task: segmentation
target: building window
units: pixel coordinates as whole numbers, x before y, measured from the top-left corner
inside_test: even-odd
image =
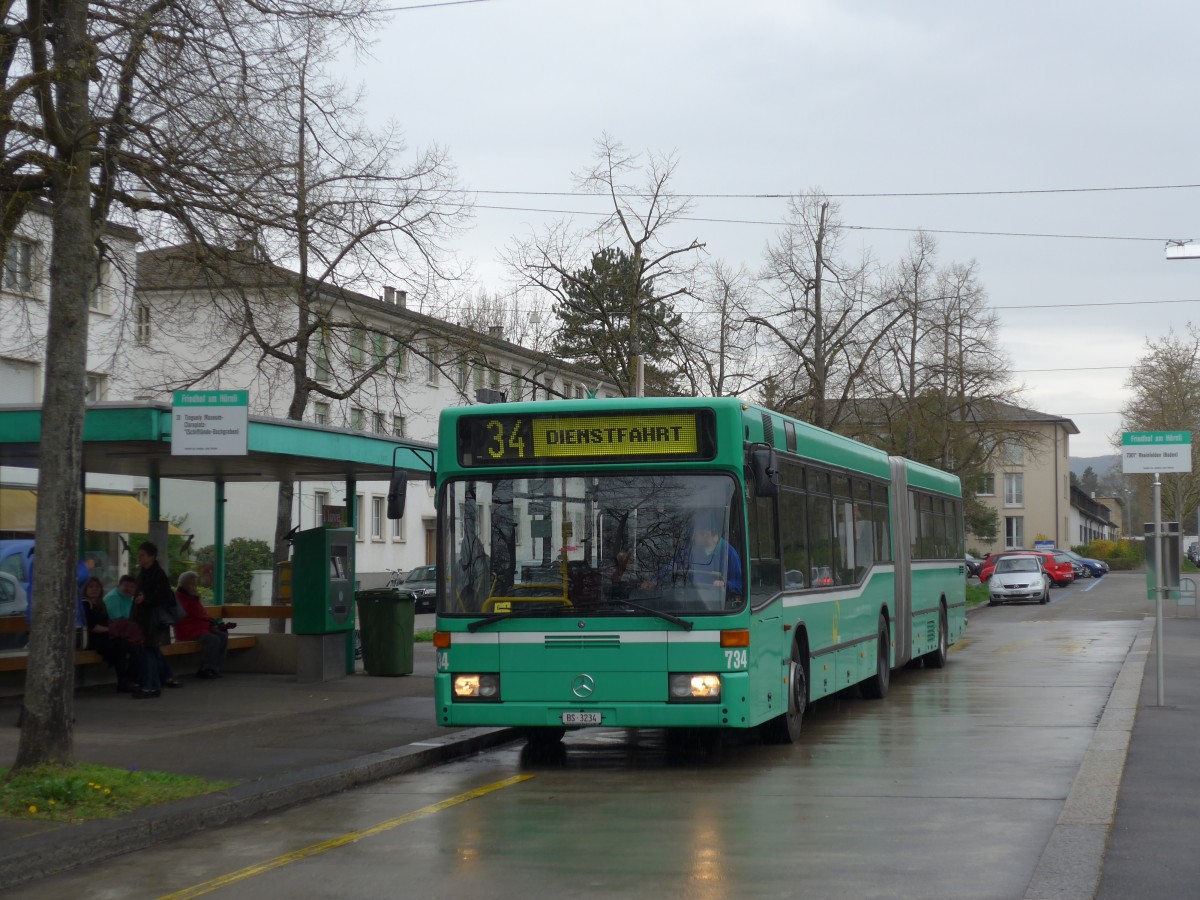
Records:
[[[151,338],[151,311],[149,305],[140,302],[136,307],[135,312],[135,342],[142,345],[148,344]]]
[[[313,409],[313,420],[315,424],[321,425],[325,425],[329,424],[329,404],[325,402],[315,402]]]
[[[350,339],[350,361],[353,366],[362,366],[365,356],[366,335],[362,329],[355,328],[351,330]]]
[[[32,290],[35,249],[34,243],[23,238],[11,237],[8,242],[5,260],[4,287],[11,291],[27,293]]]
[[[315,365],[314,378],[317,382],[325,384],[331,382],[331,369],[328,350],[329,340],[329,334],[327,330],[323,329],[316,335]]]
[[[377,434],[386,434],[385,416],[381,413],[376,412],[371,414],[372,426],[372,431]]]
[[[355,518],[354,525],[357,540],[361,542],[364,538],[364,527],[363,504],[364,496],[356,493],[354,509]]]
[[[1005,544],[1006,548],[1024,548],[1024,534],[1023,517],[1014,517],[1005,517]]]
[[[490,388],[498,393],[501,389],[501,373],[499,367],[493,367],[490,371]]]
[[[519,401],[522,397],[522,387],[521,370],[514,366],[511,370],[511,378],[510,401]]]
[[[427,361],[427,385],[434,386],[438,385],[439,367],[439,350],[436,345],[431,343],[427,349],[428,356]]]
[[[1022,465],[1024,461],[1024,449],[1020,443],[1014,440],[1006,440],[1003,444],[1001,450],[1001,461],[1003,465],[1011,466]]]
[[[316,491],[314,494],[314,526],[320,526],[324,524],[325,518],[325,510],[329,503],[329,493],[324,491]]]
[[[399,340],[397,340],[394,347],[393,354],[393,366],[395,375],[400,378],[407,378],[408,374],[408,366],[407,347]]]
[[[384,540],[385,534],[385,497],[372,496],[371,501],[371,537],[373,541],[380,541]]]
[[[372,348],[372,364],[376,366],[380,366],[385,362],[387,355],[387,339],[385,335],[375,331],[371,336]]]
[[[977,487],[975,492],[977,496],[995,496],[995,477],[994,472],[977,476]]]
[[[485,385],[485,368],[481,360],[475,360],[473,370],[473,385],[476,391],[482,390]]]
[[[392,520],[392,536],[394,541],[402,542],[406,542],[406,536],[405,519],[403,518]]]
[[[469,365],[467,359],[463,358],[458,362],[457,386],[460,390],[465,390],[467,386],[469,378]]]
[[[112,269],[110,261],[106,259],[101,259],[99,268],[97,281],[89,301],[89,308],[94,311],[107,312],[109,308],[109,298],[111,294],[111,273]]]
[[[1004,502],[1005,506],[1023,506],[1023,473],[1006,473],[1004,476]]]
[[[406,421],[404,416],[399,414],[392,415],[392,434],[397,437],[406,437]]]
[[[351,429],[357,431],[362,431],[364,428],[364,410],[353,406],[350,411],[350,415],[349,424]]]
[[[100,402],[106,399],[107,391],[107,380],[105,376],[90,374],[86,376],[86,402],[91,403]]]

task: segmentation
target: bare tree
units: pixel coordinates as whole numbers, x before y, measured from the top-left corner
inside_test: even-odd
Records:
[[[1131,369],[1125,383],[1132,394],[1121,410],[1121,431],[1200,431],[1200,327],[1189,323],[1186,335],[1179,335],[1171,328],[1165,337],[1146,340],[1144,356]],[[1200,456],[1193,454],[1191,471],[1187,473],[1165,473],[1159,477],[1165,488],[1162,492],[1163,514],[1170,520],[1182,522],[1200,505]],[[1141,509],[1152,509],[1149,479],[1127,479],[1134,482],[1134,491]],[[1113,448],[1120,448],[1120,434],[1113,434]]]
[[[594,313],[594,298],[588,299],[593,286],[579,274],[591,271],[595,255],[612,249],[630,257],[632,274],[626,281],[628,293],[629,360],[609,360],[609,374],[627,394],[636,394],[634,360],[641,355],[639,319],[650,307],[670,309],[676,299],[688,295],[692,288],[698,253],[705,245],[696,239],[681,243],[669,241],[669,233],[690,210],[690,202],[672,193],[670,186],[678,165],[675,155],[633,154],[606,134],[599,139],[591,166],[574,176],[578,190],[604,197],[608,209],[594,227],[579,229],[564,221],[555,222],[540,235],[516,243],[505,256],[521,287],[537,288],[549,294],[557,306],[582,318]],[[642,291],[652,284],[654,288],[647,297]]]
[[[751,305],[756,295],[753,276],[743,267],[732,269],[720,260],[704,267],[694,289],[690,311],[683,316],[685,324],[676,336],[683,372],[692,394],[700,396],[739,396],[762,390],[765,380],[765,364],[759,357],[759,348],[748,320],[752,316]]]
[[[888,292],[898,314],[882,340],[870,374],[870,392],[858,400],[858,428],[851,432],[889,451],[960,475],[967,489],[967,522],[971,532],[989,540],[997,527],[995,513],[975,500],[971,489],[980,475],[990,472],[1002,446],[1017,444],[1034,453],[1041,451],[1037,429],[1020,426],[1020,386],[1010,384],[1008,362],[998,344],[998,318],[990,306],[975,263],[938,265],[936,242],[928,234],[918,233],[910,243],[909,252],[894,268]]]
[[[106,224],[122,206],[131,211],[150,210],[185,219],[183,197],[215,209],[230,198],[222,192],[222,164],[217,143],[229,124],[219,116],[258,97],[253,80],[285,51],[278,25],[289,20],[347,24],[369,11],[371,0],[332,3],[321,0],[281,0],[268,12],[252,0],[140,0],[132,4],[62,0],[57,3],[6,4],[0,39],[0,64],[5,86],[0,98],[0,252],[34,202],[47,200],[53,209],[37,531],[38,561],[35,573],[25,714],[15,767],[72,761],[72,726],[74,582],[81,499],[82,433],[90,297],[96,286]]]
[[[857,259],[847,260],[840,254],[844,233],[838,204],[817,190],[790,200],[787,224],[767,250],[762,282],[766,295],[766,309],[748,318],[776,349],[763,395],[768,403],[821,427],[835,430],[852,414],[852,402],[861,387],[880,339],[898,315],[890,298],[883,296],[877,281],[875,263],[865,250]]]

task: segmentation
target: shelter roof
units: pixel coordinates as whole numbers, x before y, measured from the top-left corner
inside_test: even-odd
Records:
[[[247,455],[209,456],[171,455],[172,410],[169,404],[115,402],[90,404],[85,416],[83,458],[85,472],[217,482],[267,482],[320,480],[386,480],[394,467],[407,471],[415,478],[426,476],[436,467],[436,445],[371,433],[365,433],[295,421],[249,416]],[[0,465],[34,468],[40,465],[41,405],[0,405]]]

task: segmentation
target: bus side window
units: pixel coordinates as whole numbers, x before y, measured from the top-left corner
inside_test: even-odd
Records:
[[[764,600],[778,592],[782,585],[781,561],[779,555],[776,520],[775,498],[755,498],[749,503],[749,542],[750,546],[749,589],[754,600]]]

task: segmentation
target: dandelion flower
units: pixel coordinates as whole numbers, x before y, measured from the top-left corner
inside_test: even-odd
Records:
[[[36,805],[31,805],[28,807],[28,811],[33,814],[35,814],[39,811]]]

